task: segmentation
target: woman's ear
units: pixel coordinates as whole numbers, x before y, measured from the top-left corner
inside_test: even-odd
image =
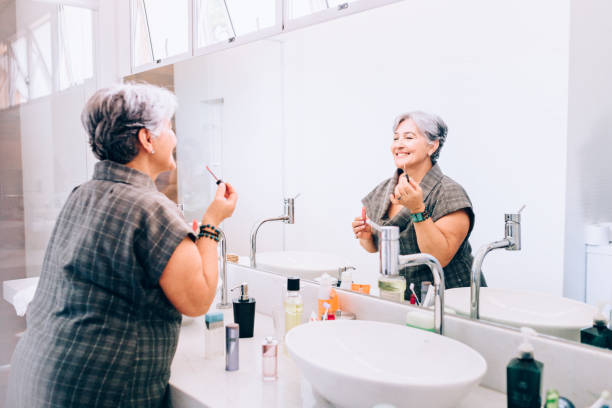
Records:
[[[152,138],[150,132],[145,128],[141,128],[138,133],[138,139],[143,149],[148,153],[153,154],[154,152],[153,146],[152,143]]]
[[[431,157],[437,150],[439,146],[439,140],[435,140],[431,145],[431,147],[429,151],[428,152],[428,156],[430,156]]]

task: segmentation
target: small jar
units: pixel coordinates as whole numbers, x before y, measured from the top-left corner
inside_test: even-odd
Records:
[[[262,347],[262,375],[264,381],[274,381],[277,379],[278,359],[278,344],[277,340],[273,337],[265,337]]]

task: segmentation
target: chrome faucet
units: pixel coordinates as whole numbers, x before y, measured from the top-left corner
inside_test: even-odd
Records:
[[[441,265],[435,257],[429,254],[423,253],[419,253],[407,255],[400,255],[399,236],[399,227],[395,226],[381,226],[369,220],[366,222],[379,232],[379,270],[382,275],[387,276],[399,276],[399,271],[401,267],[408,266],[427,265],[430,269],[432,273],[434,282],[434,328],[436,332],[442,335],[444,330],[444,298],[445,282],[444,273]]]
[[[257,222],[254,226],[251,232],[250,239],[251,243],[250,254],[250,266],[255,269],[256,265],[256,243],[257,233],[262,224],[273,221],[282,221],[287,224],[294,224],[294,202],[297,198],[299,194],[293,198],[284,198],[284,213],[282,216],[264,219]]]
[[[231,304],[228,299],[228,292],[227,269],[226,241],[226,236],[222,230],[218,228],[221,245],[222,267],[221,266],[222,276],[221,302],[217,304],[217,309],[223,309],[230,308]]]
[[[504,239],[482,246],[478,251],[473,262],[471,273],[470,300],[470,317],[473,319],[479,319],[479,296],[481,283],[482,269],[482,265],[487,254],[493,250],[504,248],[510,251],[517,251],[521,249],[521,230],[520,226],[521,220],[521,213],[525,206],[524,204],[517,213],[507,213],[504,215],[505,223],[505,235]]]

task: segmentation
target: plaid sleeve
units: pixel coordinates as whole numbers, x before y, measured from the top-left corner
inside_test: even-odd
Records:
[[[435,205],[431,210],[431,216],[434,222],[447,215],[460,210],[464,210],[468,215],[470,219],[470,233],[474,225],[475,219],[471,201],[462,186],[448,179],[442,182],[435,201]]]
[[[156,194],[155,199],[147,199],[145,205],[139,206],[143,212],[140,221],[139,230],[134,236],[134,245],[136,256],[145,271],[147,280],[157,284],[170,258],[182,240],[188,237],[195,242],[195,236],[187,224],[182,218],[175,204],[161,194]]]

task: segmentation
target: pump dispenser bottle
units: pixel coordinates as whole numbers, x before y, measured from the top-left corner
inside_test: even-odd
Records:
[[[599,310],[594,317],[593,323],[592,327],[582,329],[580,333],[580,339],[581,343],[603,348],[612,349],[612,331],[607,326],[608,323],[602,311],[602,306],[601,304]]]
[[[232,290],[240,289],[240,296],[233,300],[233,308],[234,322],[239,325],[239,338],[253,338],[255,311],[255,299],[248,296],[248,284],[245,282],[232,289]]]
[[[284,301],[285,321],[285,334],[294,327],[301,324],[303,311],[303,300],[300,293],[300,278],[290,278],[287,281],[287,290]]]
[[[511,360],[507,367],[507,408],[537,408],[541,407],[541,381],[543,369],[543,364],[534,359],[533,346],[529,343],[529,338],[537,334],[534,330],[526,327],[522,327],[523,341],[518,350],[518,357]]]

